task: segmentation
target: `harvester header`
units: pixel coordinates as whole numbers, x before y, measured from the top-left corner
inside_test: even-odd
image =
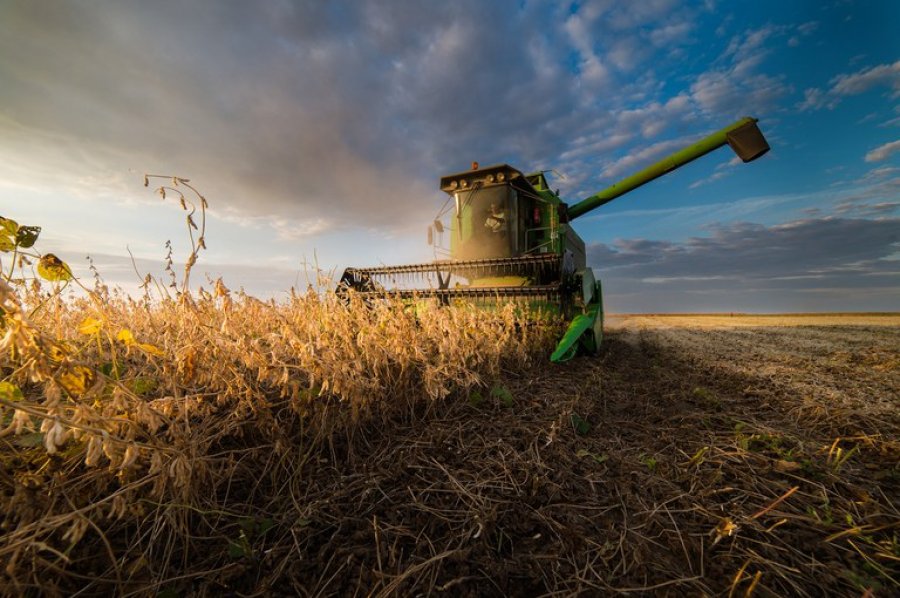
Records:
[[[556,312],[572,322],[550,359],[564,362],[580,350],[595,352],[601,339],[603,318],[601,285],[587,266],[585,244],[568,222],[727,144],[745,163],[764,155],[770,148],[753,118],[746,117],[569,207],[548,184],[544,172],[526,174],[504,163],[481,168],[476,162],[471,170],[443,176],[439,187],[453,199],[452,212],[442,211],[428,231],[429,243],[449,257],[432,263],[345,269],[338,292],[346,294],[355,292],[367,297],[391,295],[411,302],[436,301],[445,305],[459,300],[488,310],[499,301],[515,301],[538,313]],[[449,251],[433,241],[449,231]],[[411,288],[409,282],[424,279],[428,284]],[[440,218],[446,215],[451,219],[446,226]]]

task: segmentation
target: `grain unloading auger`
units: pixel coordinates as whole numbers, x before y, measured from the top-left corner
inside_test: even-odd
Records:
[[[452,198],[449,259],[420,264],[345,269],[339,287],[339,293],[357,292],[366,299],[388,295],[416,301],[431,299],[446,304],[460,299],[484,309],[508,299],[521,303],[531,311],[560,313],[571,323],[550,359],[555,362],[567,361],[581,350],[595,352],[602,338],[603,310],[600,282],[586,265],[585,244],[569,224],[573,219],[727,144],[745,163],[754,160],[770,149],[754,118],[746,117],[569,207],[549,186],[543,172],[526,175],[506,164],[480,168],[441,177],[440,188]],[[429,230],[429,243],[446,228],[439,218]],[[428,284],[409,287],[416,281]]]

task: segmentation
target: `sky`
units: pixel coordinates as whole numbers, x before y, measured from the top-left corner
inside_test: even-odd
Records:
[[[552,183],[571,204],[745,115],[756,117],[773,149],[754,163],[742,164],[724,147],[573,222],[587,246],[589,264],[603,281],[607,310],[617,312],[900,311],[900,161],[900,3],[891,1],[534,1],[210,1],[0,0],[0,215],[44,228],[36,248],[62,256],[79,276],[88,277],[89,255],[107,283],[132,291],[146,272],[160,273],[169,240],[181,261],[190,250],[183,213],[171,194],[165,201],[142,184],[145,173],[187,177],[209,201],[206,245],[192,280],[216,279],[261,297],[284,297],[290,286],[306,287],[310,270],[427,261],[434,257],[424,233],[447,197],[437,187],[441,175],[467,169],[472,161],[510,164],[523,171],[549,170]]]

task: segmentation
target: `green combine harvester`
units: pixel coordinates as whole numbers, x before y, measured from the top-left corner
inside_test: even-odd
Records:
[[[357,292],[364,298],[391,296],[413,301],[434,300],[447,304],[460,299],[486,309],[506,300],[516,301],[534,313],[558,313],[571,323],[550,359],[562,363],[580,352],[595,353],[602,338],[603,314],[601,283],[586,264],[585,244],[571,226],[573,220],[653,180],[727,144],[746,163],[767,153],[769,146],[752,117],[742,119],[569,207],[548,185],[543,171],[526,175],[506,164],[480,168],[476,162],[471,170],[441,177],[440,187],[453,201],[450,227],[439,219],[427,230],[430,244],[447,229],[450,235],[449,257],[431,263],[346,269],[340,281],[339,293]],[[409,284],[424,281],[428,286]]]

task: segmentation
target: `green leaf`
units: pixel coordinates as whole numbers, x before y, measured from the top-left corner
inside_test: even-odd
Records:
[[[120,371],[119,367],[111,362],[106,362],[101,365],[99,369],[102,374],[110,378],[117,380],[120,378]]]
[[[501,404],[506,407],[511,407],[513,404],[513,397],[510,391],[503,386],[495,385],[491,391],[491,396],[500,400]]]
[[[40,276],[49,281],[69,281],[73,277],[68,265],[53,254],[48,253],[41,257],[37,269]]]
[[[40,432],[35,432],[26,434],[16,437],[15,442],[16,445],[22,448],[34,448],[42,445],[44,441],[44,434]]]
[[[658,462],[653,456],[648,455],[644,453],[638,454],[638,460],[648,468],[653,473],[656,469]]]
[[[230,540],[228,544],[228,553],[229,557],[234,559],[252,556],[252,550],[242,532],[240,541]]]
[[[24,395],[18,386],[6,381],[2,381],[0,384],[0,397],[9,401],[20,401],[24,399]]]
[[[604,454],[595,454],[590,452],[585,449],[579,449],[576,453],[577,458],[583,458],[588,456],[592,458],[596,463],[601,464],[608,460],[608,456]]]
[[[259,519],[252,517],[247,517],[241,519],[238,523],[242,530],[241,537],[246,543],[247,538],[256,538],[261,536],[274,527],[274,521],[270,518],[265,518]],[[248,546],[244,547],[249,550]]]
[[[247,517],[241,519],[237,524],[242,528],[243,532],[248,534],[253,533],[256,527],[256,520],[251,517]]]
[[[154,391],[157,387],[157,380],[150,378],[144,378],[138,377],[132,383],[132,390],[138,395],[145,395]]]
[[[591,425],[584,419],[576,413],[571,414],[571,422],[575,430],[578,435],[586,435],[591,429]]]
[[[702,399],[706,399],[710,398],[711,394],[708,390],[702,387],[695,387],[692,391],[692,395],[697,398]]]
[[[274,527],[274,521],[269,518],[264,518],[258,521],[258,534],[262,535]]]
[[[469,396],[468,400],[470,405],[473,407],[479,407],[484,403],[484,398],[482,394],[478,391],[473,391]]]
[[[19,246],[25,248],[31,248],[38,238],[42,228],[38,226],[20,226],[15,233],[15,239]]]

